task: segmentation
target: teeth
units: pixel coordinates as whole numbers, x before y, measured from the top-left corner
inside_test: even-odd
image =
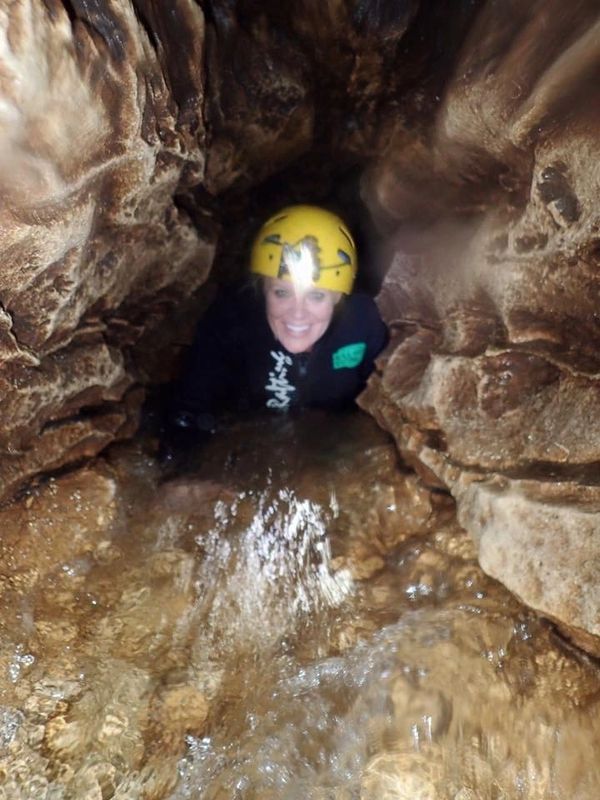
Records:
[[[296,334],[303,333],[309,330],[309,326],[303,325],[304,326],[300,326],[290,325],[289,324],[285,326],[289,331]]]

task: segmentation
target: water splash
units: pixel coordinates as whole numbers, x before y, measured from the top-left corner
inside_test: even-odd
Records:
[[[430,614],[416,612],[402,622],[384,629],[368,642],[362,642],[342,655],[318,660],[305,666],[282,657],[265,669],[261,685],[252,699],[255,705],[246,715],[244,727],[234,739],[229,731],[219,731],[215,737],[187,738],[188,754],[180,763],[180,785],[170,800],[233,798],[248,800],[258,798],[284,798],[293,800],[358,797],[361,776],[372,755],[384,749],[389,742],[402,740],[408,752],[417,752],[421,747],[414,742],[415,730],[429,732],[429,742],[433,725],[437,732],[447,729],[450,703],[441,703],[434,697],[417,709],[413,708],[399,722],[394,705],[400,662],[410,654],[406,642],[420,638],[419,628],[426,623],[430,640],[444,641],[448,634],[447,626],[438,622],[433,635]]]
[[[13,708],[4,706],[0,706],[0,752],[3,752],[11,744],[23,722],[24,716],[22,712]]]
[[[19,644],[16,648],[8,668],[9,677],[11,682],[15,683],[19,680],[24,669],[31,667],[35,662],[35,657],[32,653],[26,652],[23,644]]]
[[[276,658],[255,674],[255,692],[243,699],[245,712],[240,727],[216,726],[211,736],[187,737],[188,753],[179,763],[180,784],[169,800],[305,800],[345,800],[349,798],[409,800],[499,800],[563,800],[567,797],[596,798],[600,774],[590,758],[599,729],[595,713],[583,719],[576,708],[540,712],[539,701],[522,697],[516,705],[500,701],[509,694],[503,671],[485,663],[478,652],[466,651],[456,635],[457,613],[426,608],[405,614],[402,621],[388,626],[339,656],[320,658],[304,666],[293,659]],[[588,770],[573,769],[579,747],[584,749]],[[499,627],[508,630],[511,623],[507,618]]]
[[[408,493],[387,445],[373,448],[373,425],[361,436],[345,417],[338,447],[329,422],[313,424],[292,451],[280,431],[239,429],[233,442],[243,442],[235,471],[223,472],[221,454],[233,451],[226,440],[204,474],[244,488],[232,503],[204,503],[199,512],[167,514],[149,500],[156,494],[156,471],[143,473],[130,484],[137,451],[121,453],[117,466],[120,483],[110,491],[104,471],[84,481],[69,475],[56,482],[56,492],[69,497],[74,480],[82,488],[83,512],[62,501],[61,535],[51,538],[47,525],[4,539],[4,645],[0,654],[0,778],[0,798],[172,798],[176,800],[378,800],[382,798],[444,800],[597,800],[600,777],[596,756],[600,732],[597,665],[562,649],[547,626],[535,619],[475,566],[472,547],[454,523],[402,540]],[[98,520],[98,496],[125,496],[126,508]],[[26,521],[47,516],[41,495],[38,506],[19,510]],[[335,567],[348,564],[356,583]],[[295,464],[285,469],[284,456],[293,452]],[[48,503],[56,514],[56,494],[49,493]],[[62,532],[74,530],[78,536],[67,541]]]
[[[205,627],[202,635],[207,644],[218,645],[220,650],[239,649],[242,644],[264,647],[278,642],[284,636],[294,631],[300,621],[312,615],[340,606],[352,591],[352,580],[347,570],[333,571],[331,549],[327,532],[328,518],[338,510],[333,498],[328,513],[316,502],[298,498],[290,488],[274,491],[268,488],[257,495],[257,500],[243,493],[234,504],[218,503],[215,510],[216,523],[207,533],[198,535],[194,541],[204,552],[196,583],[199,611]],[[256,509],[249,523],[235,532],[240,503],[254,500]]]

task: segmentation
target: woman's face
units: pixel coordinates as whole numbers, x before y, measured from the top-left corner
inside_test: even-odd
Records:
[[[309,351],[327,329],[331,321],[335,307],[342,293],[321,289],[315,286],[299,287],[289,280],[273,278],[265,278],[266,315],[269,325],[274,335],[287,351],[294,354]]]

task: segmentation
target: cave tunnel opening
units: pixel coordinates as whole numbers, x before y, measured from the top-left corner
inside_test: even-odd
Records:
[[[566,10],[557,0],[499,3],[488,0],[369,0],[323,4],[212,0],[164,4],[143,0],[119,3],[53,2],[13,4],[2,17],[11,58],[5,56],[2,89],[13,116],[0,130],[5,268],[0,295],[0,353],[4,361],[1,497],[5,500],[34,477],[96,455],[115,439],[132,436],[143,396],[172,378],[208,294],[204,284],[233,281],[244,273],[250,241],[264,217],[288,202],[318,202],[341,213],[359,240],[359,286],[378,299],[394,338],[388,359],[364,397],[364,406],[394,437],[403,457],[464,504],[466,522],[478,519],[467,484],[474,473],[522,490],[521,481],[534,481],[533,495],[585,506],[598,483],[597,380],[600,368],[598,297],[598,8],[593,0],[577,0]],[[557,484],[576,479],[563,494]]]
[[[431,485],[449,489],[462,510],[461,520],[479,536],[497,489],[476,493],[468,484],[475,474],[526,496],[536,528],[544,501],[558,498],[573,510],[595,491],[598,435],[588,436],[590,419],[595,418],[595,376],[599,368],[600,336],[597,311],[597,177],[598,11],[594,3],[580,0],[568,12],[557,3],[367,3],[317,10],[307,3],[293,8],[218,3],[206,4],[206,168],[203,186],[180,190],[176,200],[203,230],[208,218],[220,229],[213,276],[219,282],[239,277],[245,267],[250,241],[264,217],[289,202],[318,202],[338,210],[357,234],[361,253],[361,287],[378,298],[393,337],[393,354],[363,399],[364,406],[394,437],[403,458]],[[491,555],[498,576],[524,596],[531,596],[524,571],[511,573]],[[576,485],[565,493],[557,485],[574,477]],[[569,412],[571,390],[577,398],[578,413]]]
[[[0,535],[2,795],[71,798],[329,797],[540,800],[597,800],[599,793],[600,499],[599,17],[597,0],[301,0],[288,4],[273,0],[19,0],[0,7],[0,445]],[[214,291],[246,276],[250,243],[266,216],[289,203],[317,203],[339,213],[359,240],[359,288],[376,300],[392,338],[358,401],[365,413],[237,415],[199,449],[200,469],[172,481],[157,459],[159,412]],[[342,369],[357,356],[355,348],[338,359]]]
[[[472,23],[483,6],[478,0],[465,0],[447,9],[436,2],[414,3],[369,2],[318,10],[311,4],[285,10],[275,5],[205,3],[206,33],[205,73],[206,177],[202,185],[178,191],[174,203],[194,220],[200,233],[219,230],[209,284],[224,285],[245,277],[252,238],[264,220],[284,205],[313,202],[337,213],[348,223],[359,249],[356,288],[373,296],[379,292],[389,261],[384,245],[392,229],[406,229],[412,242],[435,220],[440,201],[429,203],[439,188],[428,184],[425,190],[418,185],[419,164],[408,177],[407,187],[412,183],[415,196],[397,219],[383,214],[376,220],[377,190],[366,176],[399,134],[397,128],[410,132],[406,143],[426,140]],[[444,214],[465,214],[465,209],[450,199]],[[182,350],[170,375],[174,376],[181,365]],[[153,26],[144,8],[144,26]],[[421,149],[416,160],[429,159]],[[189,324],[182,335],[189,340]]]
[[[446,83],[450,80],[464,40],[483,3],[478,0],[463,0],[447,8],[437,2],[365,2],[319,10],[310,3],[286,10],[276,4],[204,2],[203,8],[207,23],[205,67],[206,96],[204,117],[207,128],[207,178],[205,185],[175,197],[203,229],[207,214],[217,222],[221,231],[213,272],[227,281],[243,271],[252,237],[262,222],[280,207],[296,203],[322,204],[346,219],[356,238],[362,259],[358,279],[374,295],[380,287],[382,278],[374,257],[383,232],[376,227],[361,186],[364,172],[389,146],[396,123],[423,136],[438,110]],[[243,155],[231,155],[232,145]],[[420,207],[421,221],[428,216]]]

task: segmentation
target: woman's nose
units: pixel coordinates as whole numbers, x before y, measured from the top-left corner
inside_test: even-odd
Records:
[[[292,316],[296,318],[300,318],[304,316],[306,309],[305,305],[304,298],[298,296],[294,296],[293,301],[292,312]]]

